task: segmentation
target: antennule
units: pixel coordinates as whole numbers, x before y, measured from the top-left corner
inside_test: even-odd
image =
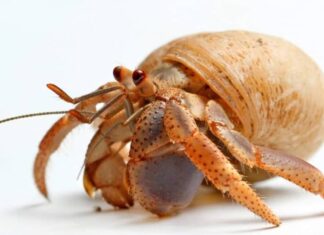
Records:
[[[75,98],[70,97],[67,93],[60,88],[54,84],[47,84],[47,87],[65,101],[69,103],[76,104],[80,102],[96,96],[98,96],[107,93],[117,90],[121,90],[124,88],[121,86],[117,86],[119,85],[109,87],[107,88],[100,89],[85,95]]]
[[[47,84],[47,87],[56,94],[62,99],[67,102],[71,103],[75,103],[74,102],[73,98],[72,98],[64,91],[60,88],[54,84]]]

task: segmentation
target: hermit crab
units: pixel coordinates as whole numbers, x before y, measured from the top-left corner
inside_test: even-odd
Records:
[[[34,176],[38,188],[44,196],[48,196],[45,180],[45,171],[47,163],[52,153],[57,150],[65,136],[74,128],[83,123],[92,123],[99,129],[90,142],[86,155],[83,180],[85,190],[90,197],[98,189],[107,203],[119,208],[130,208],[135,201],[149,211],[160,216],[172,214],[188,206],[202,183],[205,179],[217,189],[270,223],[279,226],[280,220],[263,201],[252,188],[249,183],[267,178],[270,174],[282,177],[313,193],[324,197],[324,176],[319,170],[305,161],[320,145],[323,139],[324,127],[324,81],[322,72],[308,56],[292,44],[276,37],[244,31],[229,31],[214,33],[204,33],[187,36],[173,41],[154,51],[133,71],[121,66],[115,68],[112,72],[117,82],[109,82],[93,92],[74,99],[53,83],[47,86],[63,100],[77,105],[53,125],[41,142],[34,166]],[[261,170],[244,175],[241,169],[241,165]]]

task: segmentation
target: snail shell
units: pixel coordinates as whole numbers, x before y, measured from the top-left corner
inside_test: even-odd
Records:
[[[306,159],[317,149],[323,140],[324,126],[324,81],[323,74],[313,60],[297,47],[286,41],[276,37],[256,33],[240,31],[228,31],[226,32],[198,34],[181,38],[166,44],[149,55],[139,67],[149,73],[158,69],[166,62],[176,65],[180,64],[191,70],[197,76],[219,97],[230,117],[238,120],[236,128],[255,144],[280,150]]]

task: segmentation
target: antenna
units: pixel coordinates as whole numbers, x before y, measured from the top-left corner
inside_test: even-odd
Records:
[[[54,115],[58,115],[65,114],[69,113],[69,111],[54,111],[50,112],[43,112],[27,114],[16,116],[8,118],[1,120],[0,119],[0,124],[7,122],[13,121],[15,120],[28,118],[40,116]]]

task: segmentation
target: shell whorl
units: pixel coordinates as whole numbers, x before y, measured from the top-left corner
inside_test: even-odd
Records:
[[[175,62],[180,63],[189,68],[196,73],[206,82],[215,93],[221,97],[241,121],[243,128],[241,132],[250,139],[253,143],[281,150],[294,155],[306,158],[317,149],[323,140],[324,124],[324,83],[323,74],[315,63],[302,51],[287,41],[274,37],[255,33],[238,31],[229,31],[227,32],[198,34],[178,39],[169,43],[152,53],[140,66],[147,71],[154,69],[163,61]]]

